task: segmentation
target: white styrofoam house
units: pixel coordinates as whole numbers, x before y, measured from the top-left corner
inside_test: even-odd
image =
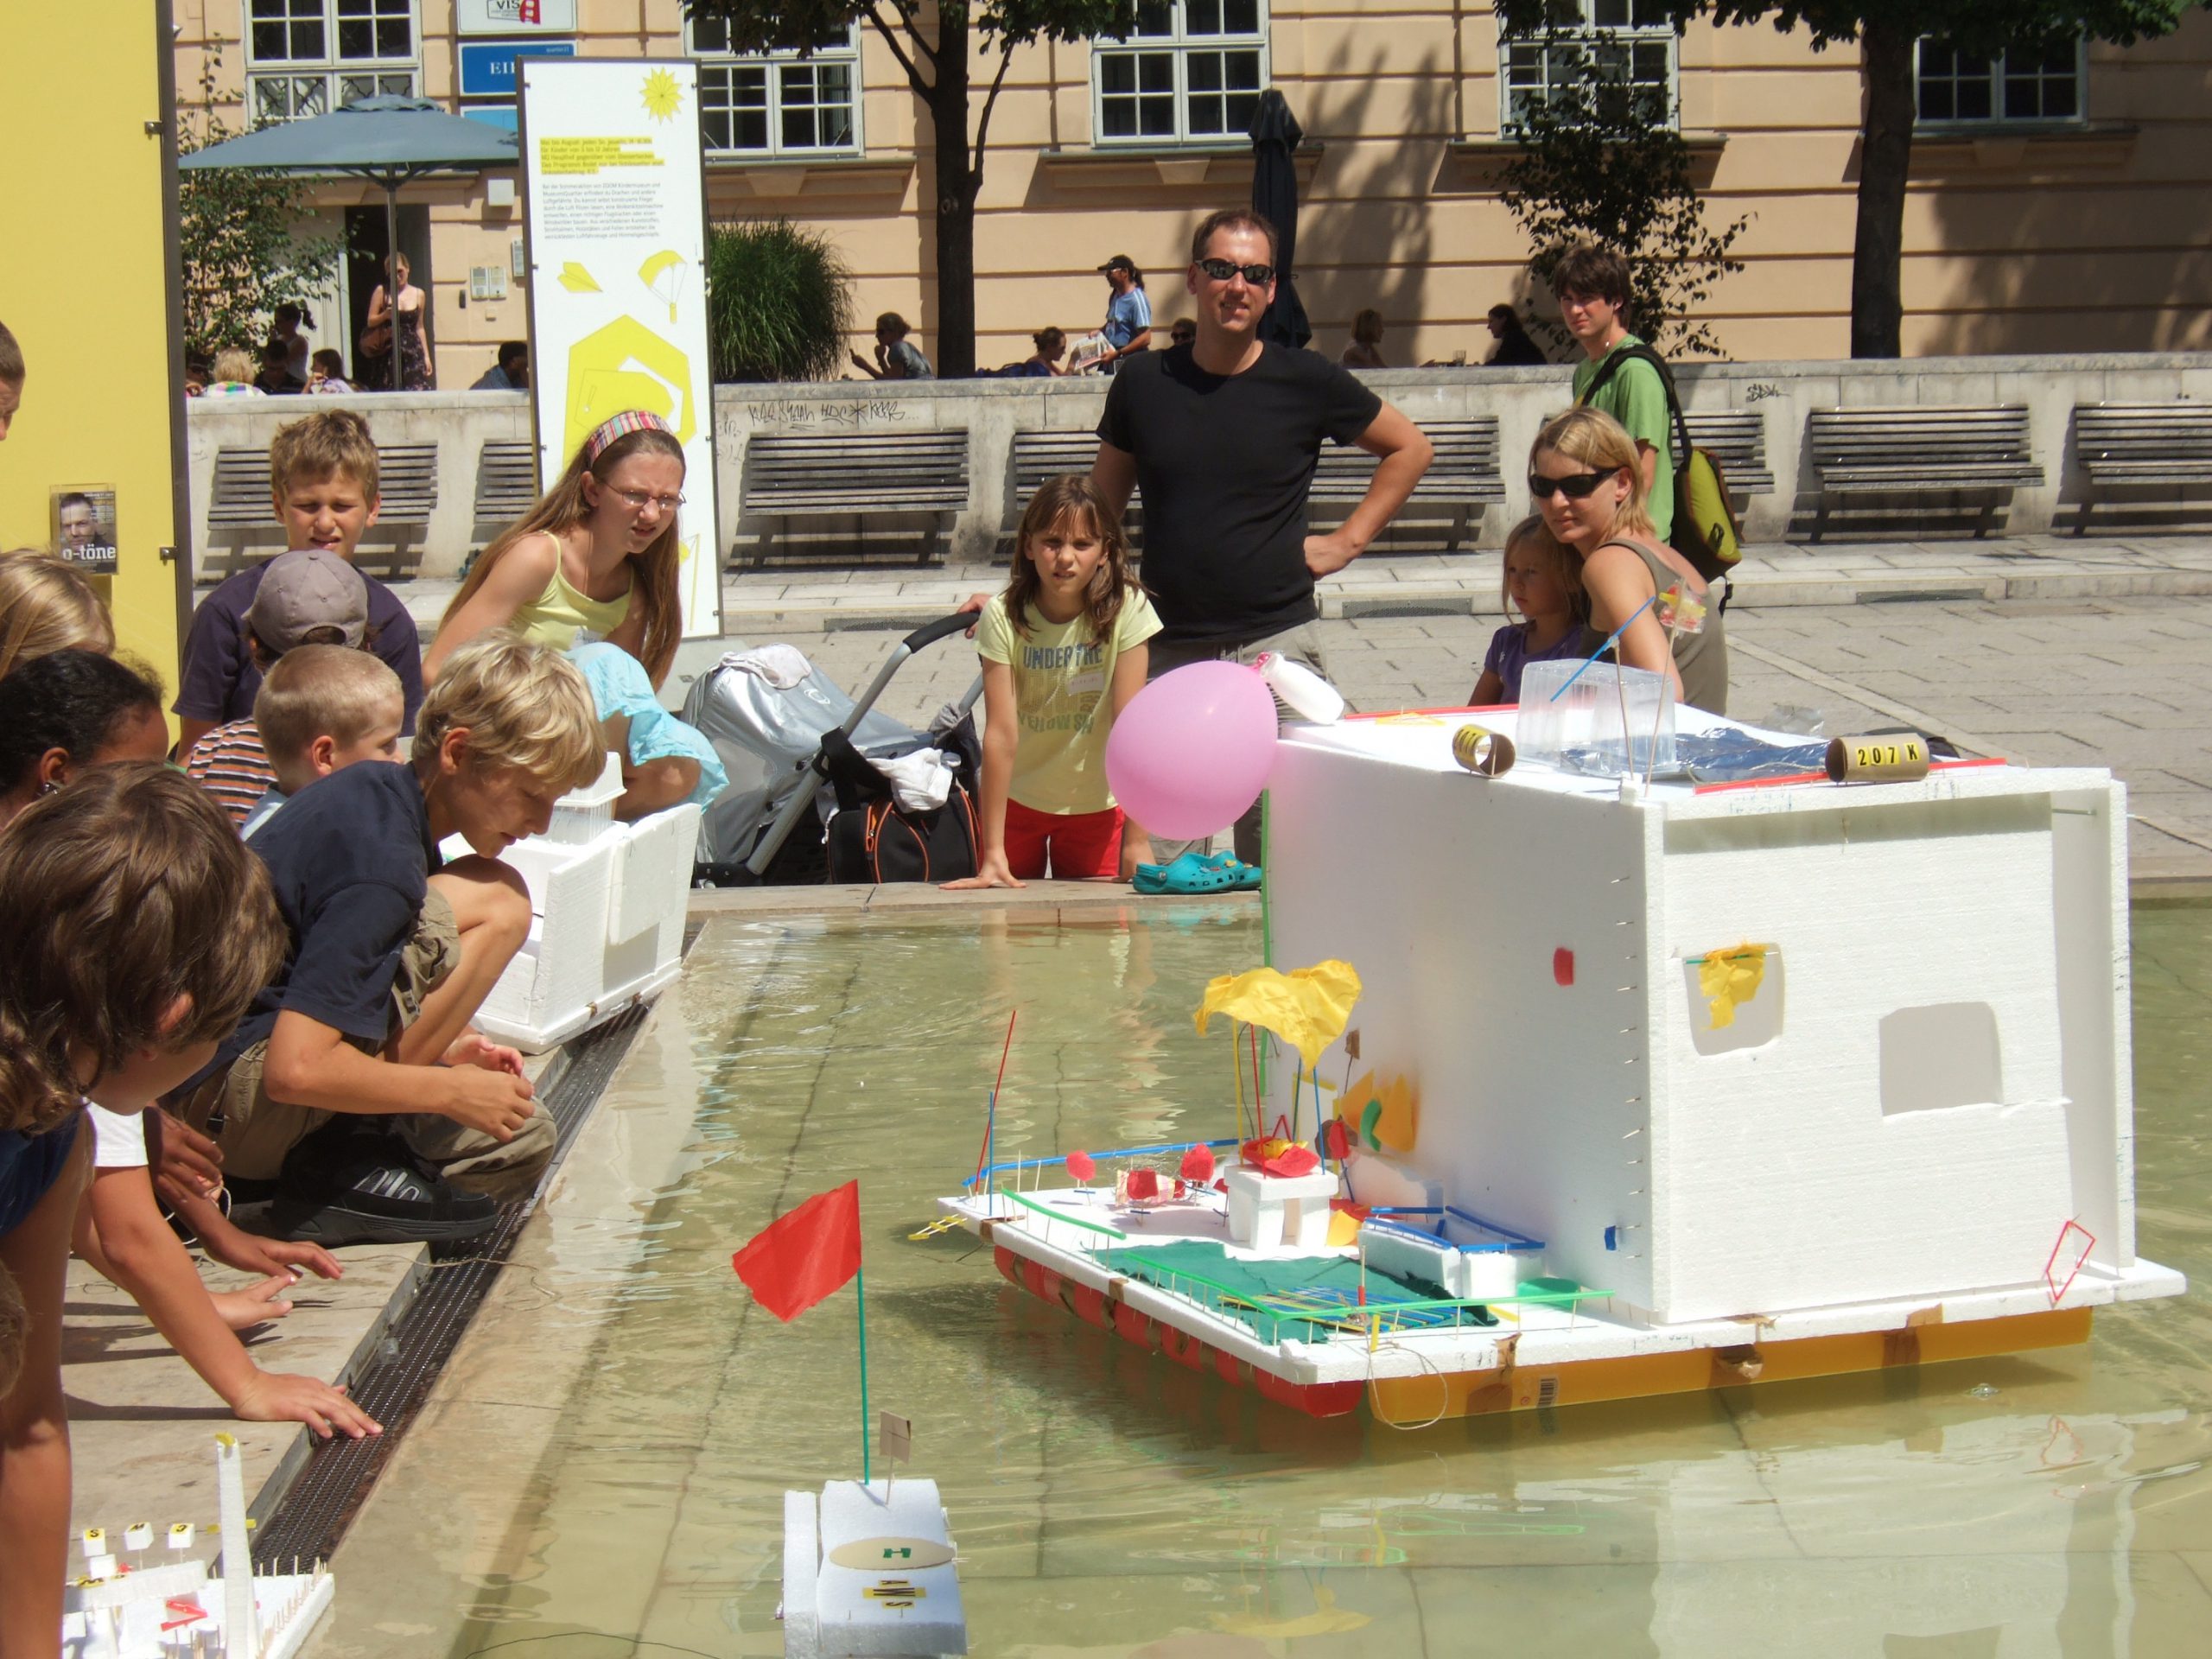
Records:
[[[2061,1280],[2093,1236],[2073,1301],[2174,1294],[2180,1277],[2134,1255],[2124,791],[2105,772],[1967,766],[1906,785],[1659,789],[1626,799],[1618,784],[1529,766],[1487,779],[1452,762],[1450,719],[1433,724],[1360,722],[1287,730],[1270,785],[1268,881],[1274,962],[1351,961],[1362,975],[1358,1065],[1405,1073],[1421,1091],[1417,1144],[1392,1162],[1473,1212],[1545,1241],[1545,1271],[1613,1290],[1612,1315],[1662,1325],[2040,1287],[2055,1249]],[[1702,958],[1745,944],[1764,947],[1761,985],[1719,1027],[1699,979]],[[1320,1069],[1333,1080],[1346,1065],[1340,1049]]]
[[[664,988],[680,972],[686,909],[701,820],[700,808],[685,804],[627,824],[613,820],[610,804],[620,792],[619,760],[610,755],[611,793],[607,781],[563,798],[547,835],[531,837],[507,849],[501,858],[521,874],[530,892],[533,915],[529,937],[487,996],[475,1023],[487,1033],[530,1053],[541,1052],[588,1029]]]

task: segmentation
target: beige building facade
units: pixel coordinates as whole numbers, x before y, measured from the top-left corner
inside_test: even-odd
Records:
[[[1319,349],[1340,349],[1356,311],[1379,308],[1391,364],[1486,354],[1488,308],[1528,298],[1527,244],[1498,195],[1514,112],[1565,71],[1535,44],[1503,41],[1487,4],[1456,0],[1154,0],[1130,41],[1045,45],[1017,52],[993,119],[976,231],[979,364],[1020,359],[1046,325],[1087,333],[1103,320],[1107,289],[1095,268],[1121,252],[1144,268],[1157,323],[1189,313],[1182,277],[1189,227],[1208,210],[1249,200],[1251,165],[1243,131],[1259,89],[1279,88],[1305,129],[1296,275]],[[2212,15],[2198,10],[2166,40],[1974,61],[1923,45],[1919,67],[1920,116],[1904,226],[1903,344],[1907,355],[2207,349],[2212,338]],[[855,274],[856,313],[902,312],[934,356],[928,120],[889,48],[868,29],[809,59],[735,57],[687,25],[675,0],[175,0],[180,97],[238,126],[308,114],[372,92],[408,92],[489,119],[512,121],[512,99],[497,89],[514,51],[700,60],[714,218],[788,218],[827,232]],[[1735,247],[1746,269],[1720,280],[1704,314],[1725,351],[1738,359],[1832,359],[1847,353],[1860,93],[1856,52],[1765,28],[1643,28],[1631,0],[1580,0],[1632,74],[1676,105],[1712,218],[1751,220]],[[494,174],[410,186],[400,238],[430,291],[439,386],[466,387],[526,325],[521,210],[510,181]],[[313,334],[348,357],[384,239],[380,194],[336,181],[316,188],[321,230],[372,238]],[[977,55],[979,89],[996,66]]]

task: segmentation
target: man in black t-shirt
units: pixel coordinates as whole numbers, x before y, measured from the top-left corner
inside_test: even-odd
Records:
[[[1262,345],[1257,329],[1274,293],[1275,233],[1264,219],[1247,210],[1225,210],[1203,219],[1194,236],[1186,284],[1198,308],[1196,341],[1125,362],[1109,394],[1092,480],[1120,508],[1141,484],[1145,510],[1142,573],[1164,626],[1149,649],[1150,677],[1210,657],[1245,661],[1269,650],[1322,671],[1314,583],[1350,564],[1391,519],[1428,467],[1433,449],[1417,427],[1341,366],[1314,353]],[[1380,459],[1369,492],[1342,525],[1325,535],[1306,532],[1307,497],[1323,440],[1357,445]],[[1248,862],[1259,859],[1257,807],[1236,826],[1236,853]]]

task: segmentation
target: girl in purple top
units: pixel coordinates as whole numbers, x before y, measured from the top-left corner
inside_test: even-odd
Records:
[[[1494,634],[1470,704],[1477,708],[1518,703],[1523,668],[1528,663],[1579,656],[1589,606],[1580,582],[1580,558],[1551,534],[1540,516],[1533,515],[1519,523],[1508,536],[1503,554],[1503,597],[1526,620],[1502,627]]]

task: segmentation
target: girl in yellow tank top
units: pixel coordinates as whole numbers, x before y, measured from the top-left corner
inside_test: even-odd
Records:
[[[586,439],[557,482],[522,520],[505,531],[482,552],[444,614],[425,661],[425,680],[433,680],[454,650],[486,631],[505,628],[564,651],[591,639],[608,639],[638,658],[656,688],[665,680],[681,633],[678,522],[685,468],[682,446],[658,416],[632,410],[606,422]]]
[[[485,549],[445,613],[424,663],[424,681],[433,681],[454,651],[483,632],[504,628],[568,652],[603,642],[636,659],[631,676],[651,682],[611,701],[605,689],[620,680],[603,661],[588,669],[611,747],[624,752],[625,794],[616,804],[617,817],[631,819],[719,787],[722,768],[705,738],[658,709],[652,696],[670,671],[681,633],[678,520],[686,469],[682,446],[663,421],[646,411],[628,411],[607,421],[587,437],[556,483],[524,518]],[[639,741],[639,717],[648,719],[655,734],[649,744]]]

